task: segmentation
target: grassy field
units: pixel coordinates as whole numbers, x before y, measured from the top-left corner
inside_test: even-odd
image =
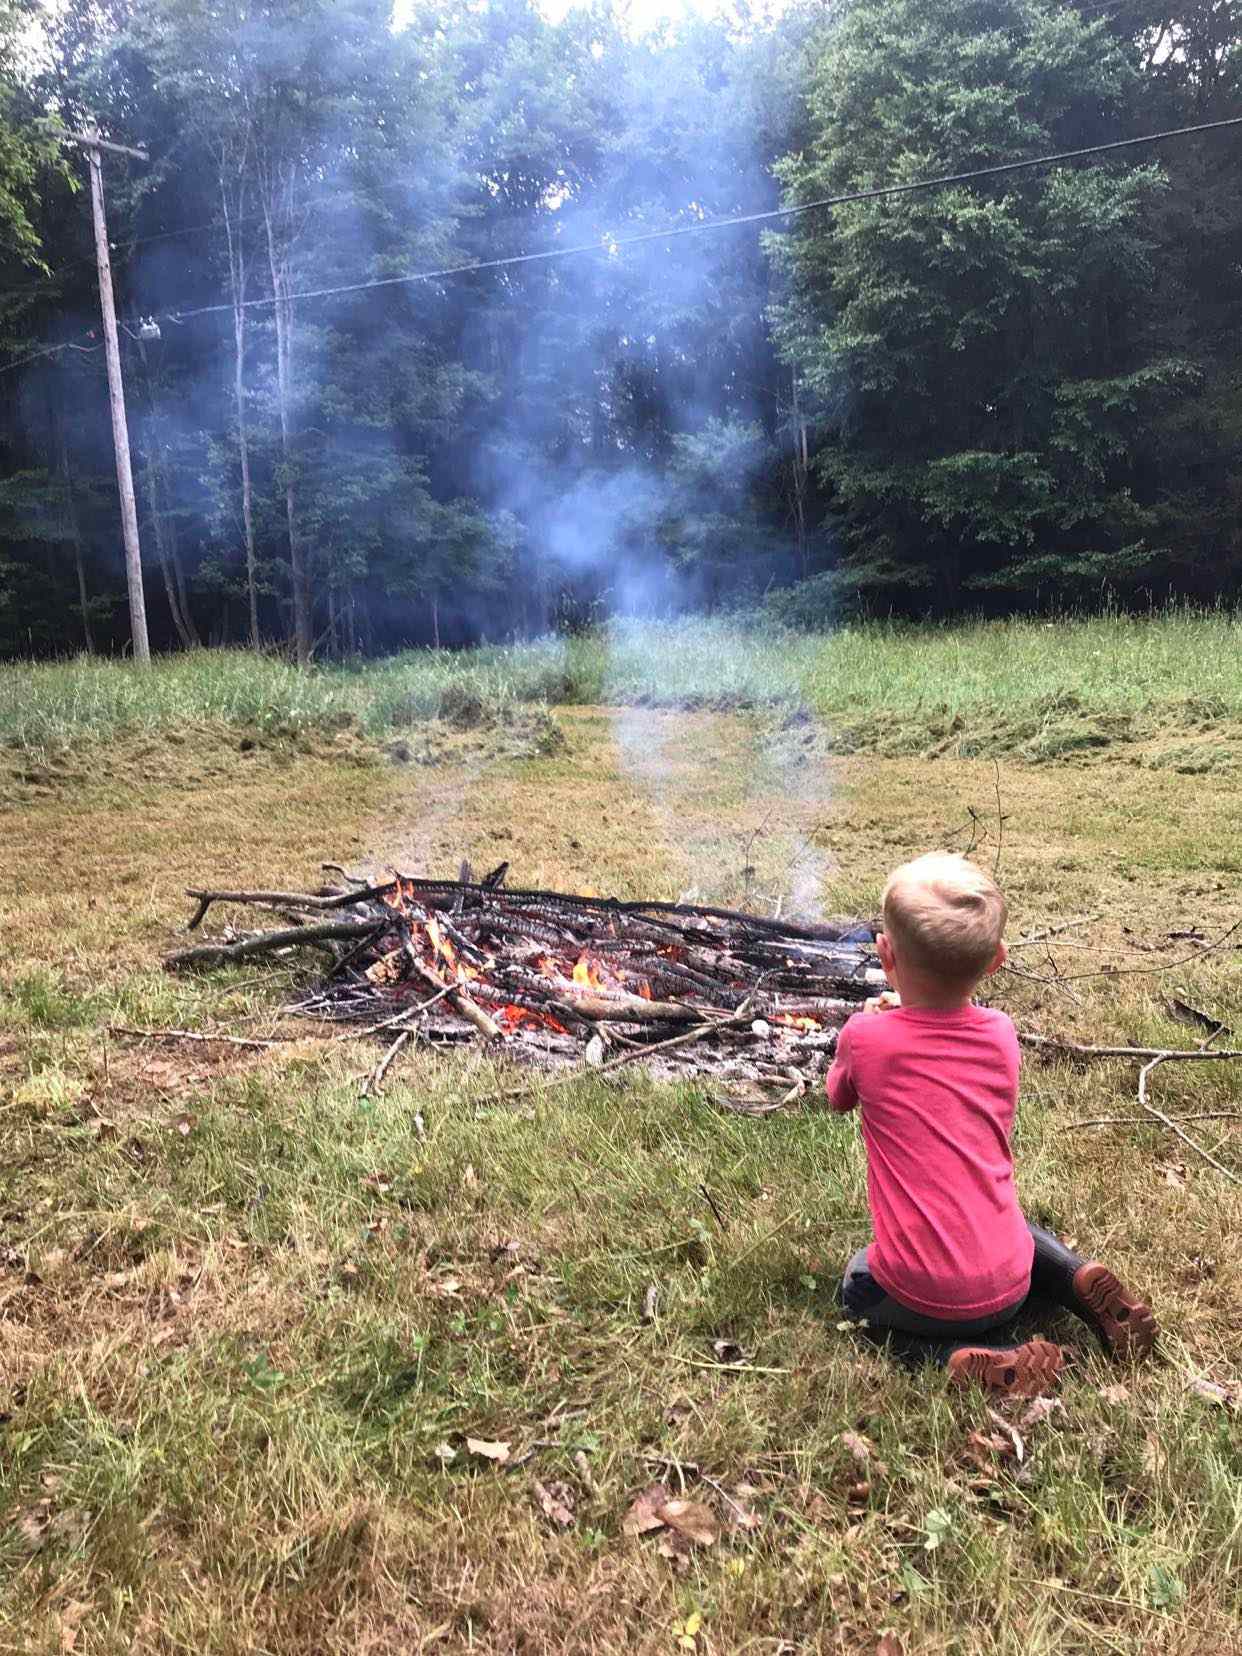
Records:
[[[509,1104],[493,1100],[505,1072],[483,1057],[403,1056],[379,1100],[359,1097],[373,1053],[317,1039],[278,1013],[297,968],[172,979],[157,963],[188,914],[187,883],[315,881],[321,860],[451,872],[462,854],[539,884],[768,904],[796,893],[833,911],[870,913],[886,868],[920,848],[973,842],[1010,892],[1013,939],[1094,917],[1016,955],[994,993],[1024,1028],[1110,1043],[1197,1044],[1170,997],[1242,1019],[1242,955],[1200,946],[1242,920],[1241,777],[1136,767],[1192,704],[1212,726],[1176,738],[1203,745],[1239,714],[1232,622],[1085,625],[1048,640],[1035,627],[804,641],[790,659],[746,644],[730,686],[786,675],[767,713],[635,706],[660,680],[635,643],[614,643],[606,706],[563,706],[558,741],[522,750],[452,729],[425,765],[385,753],[400,695],[471,721],[467,688],[531,703],[516,675],[554,647],[460,663],[426,657],[307,678],[233,657],[161,665],[140,692],[120,667],[5,668],[4,730],[36,778],[0,820],[5,956],[0,968],[0,1651],[301,1656],[330,1652],[875,1652],[887,1632],[909,1653],[1210,1653],[1240,1649],[1239,1189],[1156,1123],[1135,1121],[1133,1065],[1027,1061],[1018,1129],[1020,1186],[1026,1206],[1149,1293],[1165,1329],[1158,1359],[1140,1370],[1109,1368],[1070,1322],[1051,1325],[1078,1353],[1055,1412],[1022,1428],[1022,1462],[980,1398],[895,1368],[840,1323],[835,1278],[868,1231],[856,1128],[813,1108],[754,1121],[721,1112],[710,1087],[592,1080]],[[998,759],[842,751],[836,719],[789,720],[790,706],[918,713],[919,670],[929,698],[1026,717],[1043,696],[1078,697],[1076,716],[1151,718],[1161,731],[1090,749],[1091,766]],[[1152,1097],[1203,1145],[1237,1169],[1240,1071],[1226,1063],[1165,1066]],[[633,1497],[657,1478],[711,1509],[720,1538],[681,1557],[621,1528]],[[260,1052],[105,1036],[112,1023],[298,1036]],[[683,700],[711,671],[686,645],[676,663]],[[470,1451],[468,1439],[509,1445],[507,1462]]]
[[[240,652],[208,652],[164,658],[142,679],[121,662],[81,659],[56,665],[0,665],[0,742],[18,754],[53,763],[119,733],[178,731],[204,725],[243,729],[257,736],[309,736],[353,728],[376,740],[437,718],[461,728],[512,723],[532,706],[623,705],[731,709],[806,709],[824,721],[839,749],[901,754],[945,751],[963,757],[1009,752],[1037,761],[1174,736],[1154,757],[1158,766],[1220,769],[1242,762],[1242,621],[1232,613],[1173,611],[1149,618],[1106,617],[1058,622],[1022,620],[937,628],[866,624],[815,637],[706,621],[620,625],[596,634],[460,653],[421,651],[354,668],[326,668],[309,673]]]

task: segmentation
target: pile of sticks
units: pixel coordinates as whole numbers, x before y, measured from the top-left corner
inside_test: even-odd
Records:
[[[313,892],[191,889],[198,906],[188,929],[197,930],[215,904],[265,911],[280,923],[263,930],[228,930],[213,940],[180,949],[165,959],[172,970],[250,961],[312,947],[327,957],[326,971],[285,1010],[386,1038],[385,1066],[409,1039],[443,1045],[472,1040],[553,1067],[584,1062],[602,1070],[640,1059],[662,1074],[711,1074],[779,1090],[783,1102],[799,1096],[826,1067],[843,1021],[882,983],[869,926],[847,921],[805,925],[721,908],[672,902],[635,902],[503,886],[503,869],[484,879],[433,880],[399,875],[383,883],[364,882],[329,864],[340,882]]]

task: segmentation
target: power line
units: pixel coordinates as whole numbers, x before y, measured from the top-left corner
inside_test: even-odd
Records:
[[[393,277],[373,279],[292,294],[280,302],[273,296],[244,301],[239,308],[268,308],[277,303],[319,299],[518,266],[584,254],[608,254],[621,249],[696,233],[770,222],[850,204],[944,188],[1195,135],[1242,126],[1241,116],[1110,142],[906,183],[881,186],[754,213],[675,226],[661,230],[474,262]],[[204,315],[231,312],[235,306],[230,302],[162,313],[165,319],[178,323]],[[0,374],[12,371],[35,359],[69,349],[90,349],[68,343],[46,348],[0,368]]]
[[[585,254],[608,254],[621,249],[701,232],[746,226],[857,203],[962,184],[1190,136],[1242,126],[1239,116],[952,174],[847,193],[795,205],[683,225],[621,237],[452,266],[438,269],[305,291],[281,297],[272,296],[243,301],[236,307],[230,302],[165,313],[173,320],[182,321],[205,315],[324,298],[511,267]]]

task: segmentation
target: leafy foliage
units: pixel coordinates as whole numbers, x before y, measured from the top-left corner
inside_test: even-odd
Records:
[[[47,511],[5,508],[0,526],[0,651],[123,646],[128,635],[88,213],[53,151],[46,110],[70,126],[89,116],[151,152],[149,165],[108,158],[107,190],[153,630],[163,642],[297,640],[303,657],[531,634],[610,613],[732,608],[809,581],[775,609],[800,626],[861,608],[910,614],[1235,593],[1242,570],[1237,456],[1242,435],[1242,208],[1231,185],[1232,134],[806,214],[767,239],[750,228],[682,234],[709,220],[952,172],[1242,109],[1232,22],[1193,8],[1171,22],[1142,4],[1075,9],[1045,0],[851,0],[830,19],[809,3],[768,21],[688,19],[641,36],[601,2],[551,23],[530,0],[416,11],[394,34],[387,0],[285,0],[256,6],[189,0],[112,0],[44,20],[39,69],[22,5],[0,9],[0,312],[9,359],[56,346],[13,371],[0,423],[0,471],[68,494],[74,534],[49,537]],[[162,338],[139,341],[135,321],[154,312]]]

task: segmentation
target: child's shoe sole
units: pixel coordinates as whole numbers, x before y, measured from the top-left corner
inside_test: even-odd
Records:
[[[1042,1340],[1033,1340],[1013,1348],[961,1347],[950,1356],[947,1366],[950,1379],[954,1384],[964,1387],[973,1382],[991,1392],[1006,1396],[1034,1397],[1054,1391],[1064,1364],[1061,1346]]]
[[[1116,1276],[1099,1262],[1089,1262],[1076,1271],[1073,1280],[1073,1293],[1083,1313],[1094,1326],[1113,1355],[1119,1358],[1143,1358],[1151,1352],[1157,1335],[1157,1324],[1150,1307],[1127,1291]]]

